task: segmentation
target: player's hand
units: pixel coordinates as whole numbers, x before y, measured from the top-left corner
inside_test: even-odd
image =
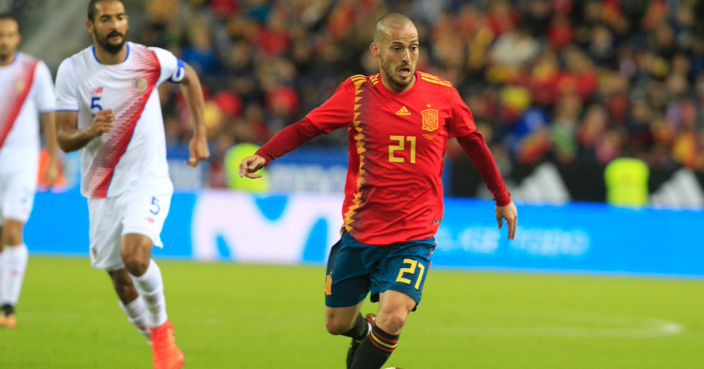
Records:
[[[112,109],[107,109],[98,112],[95,116],[91,124],[88,128],[93,137],[97,137],[102,135],[103,133],[108,132],[113,128],[113,124],[115,119],[115,115]]]
[[[189,148],[190,154],[187,164],[192,167],[196,167],[198,163],[204,160],[209,158],[210,154],[209,149],[207,142],[207,138],[206,134],[195,134],[191,139],[189,144]]]
[[[51,188],[56,183],[60,173],[59,170],[58,163],[55,159],[49,162],[42,175],[42,179],[41,183],[47,187],[45,188]]]
[[[258,155],[252,155],[244,158],[240,164],[239,169],[239,173],[240,177],[245,176],[249,178],[259,178],[263,176],[260,174],[254,173],[266,165],[266,160],[262,157]]]
[[[496,216],[498,223],[499,230],[503,224],[503,219],[506,219],[508,226],[508,239],[514,239],[516,231],[517,223],[517,210],[515,204],[511,201],[508,205],[504,206],[496,206]]]

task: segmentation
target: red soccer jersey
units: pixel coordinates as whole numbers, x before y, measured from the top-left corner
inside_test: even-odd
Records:
[[[307,115],[308,120],[327,133],[342,127],[349,127],[349,163],[342,214],[345,228],[358,242],[381,245],[431,237],[436,233],[443,217],[443,189],[441,178],[444,156],[448,138],[467,135],[475,131],[476,127],[470,110],[450,82],[424,72],[416,72],[416,83],[410,90],[400,93],[388,90],[381,82],[380,74],[368,76],[356,75],[344,81],[330,99]]]

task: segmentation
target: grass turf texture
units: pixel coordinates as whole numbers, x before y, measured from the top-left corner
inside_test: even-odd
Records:
[[[458,271],[434,268],[429,276],[423,302],[418,311],[412,314],[395,353],[386,365],[413,369],[430,368],[701,368],[704,362],[704,280],[692,280]],[[324,271],[323,266],[270,266],[159,260],[165,280],[168,312],[175,325],[177,340],[186,355],[186,368],[342,368],[349,338],[329,336],[324,330],[323,303]],[[0,368],[150,368],[150,347],[125,318],[105,272],[90,268],[88,258],[31,257],[18,312],[18,327],[15,331],[0,330]],[[376,304],[366,303],[363,312],[376,311]],[[683,332],[676,334],[678,327],[662,320],[680,324]]]

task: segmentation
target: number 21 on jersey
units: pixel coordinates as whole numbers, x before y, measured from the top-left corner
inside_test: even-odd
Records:
[[[409,162],[414,164],[416,161],[416,136],[411,136],[391,135],[390,139],[392,143],[389,146],[389,161],[397,163],[404,163],[406,159],[401,156],[396,156],[396,151],[406,151],[406,142],[409,142],[408,149],[410,151]]]

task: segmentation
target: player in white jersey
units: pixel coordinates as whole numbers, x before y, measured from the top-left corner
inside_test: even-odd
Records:
[[[20,42],[19,23],[16,17],[10,13],[0,13],[0,241],[0,327],[14,328],[16,323],[14,308],[18,301],[28,257],[28,252],[22,237],[24,223],[28,220],[32,208],[37,181],[40,149],[39,126],[40,120],[43,125],[50,158],[50,163],[43,174],[45,182],[52,186],[57,177],[58,172],[55,125],[54,121],[55,99],[51,75],[46,65],[42,61],[16,50]]]
[[[151,258],[152,245],[161,246],[160,233],[168,212],[173,187],[168,174],[163,123],[157,86],[166,81],[180,84],[195,124],[194,135],[190,143],[190,165],[195,166],[209,155],[203,116],[203,97],[200,82],[194,70],[168,51],[127,42],[128,18],[121,0],[91,0],[88,9],[87,27],[93,38],[93,45],[64,60],[59,68],[56,80],[58,143],[66,151],[81,150],[82,174],[81,191],[88,199],[90,223],[90,253],[93,266],[106,269],[111,277],[122,306],[129,319],[152,342],[154,368],[179,368],[183,363],[183,354],[174,342],[172,325],[166,314],[162,277],[159,267]]]

